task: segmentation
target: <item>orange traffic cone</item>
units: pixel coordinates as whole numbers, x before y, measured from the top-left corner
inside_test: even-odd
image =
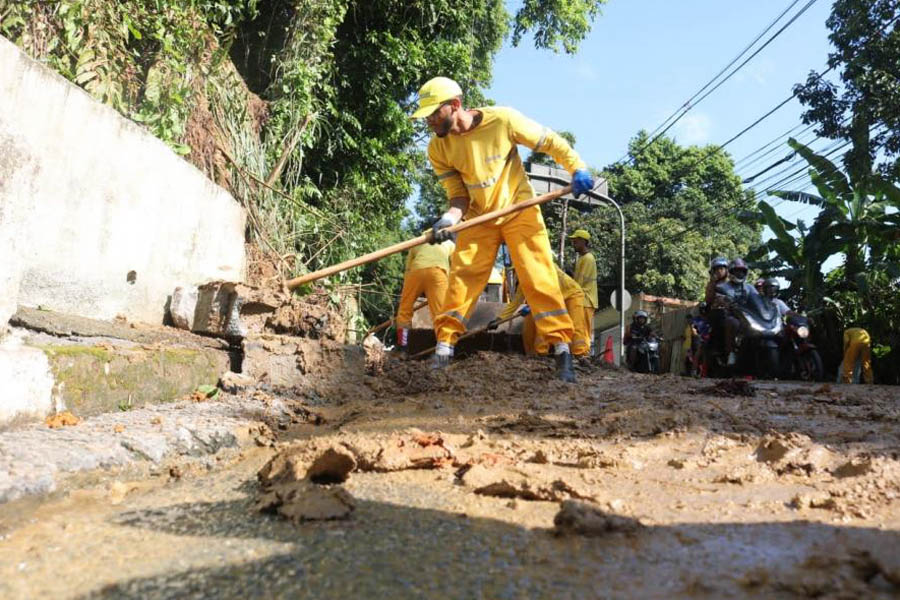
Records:
[[[610,334],[606,339],[605,347],[602,354],[603,356],[602,360],[609,364],[614,364],[614,348],[612,336]]]

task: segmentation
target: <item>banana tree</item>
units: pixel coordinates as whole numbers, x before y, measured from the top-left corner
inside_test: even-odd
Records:
[[[752,267],[758,269],[766,276],[781,277],[790,282],[787,292],[788,297],[795,298],[808,310],[820,305],[824,291],[824,275],[821,267],[829,257],[841,251],[843,244],[832,235],[831,229],[837,216],[834,209],[826,208],[817,217],[811,226],[807,227],[802,220],[792,223],[777,215],[773,207],[763,200],[757,204],[757,211],[743,214],[744,219],[766,225],[773,232],[773,237],[752,250],[747,257]]]
[[[787,200],[819,206],[823,209],[815,223],[822,222],[818,232],[829,251],[833,247],[828,238],[837,242],[845,257],[844,277],[847,283],[856,286],[866,271],[867,259],[873,264],[891,262],[896,255],[898,216],[896,211],[900,208],[900,188],[871,170],[871,160],[866,153],[855,149],[868,147],[868,129],[860,128],[854,134],[854,149],[845,174],[832,162],[791,138],[788,144],[809,163],[810,177],[819,195],[798,191],[777,190],[769,193]]]

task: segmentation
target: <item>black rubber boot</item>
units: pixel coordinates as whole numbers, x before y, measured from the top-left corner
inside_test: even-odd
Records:
[[[568,383],[575,383],[576,381],[575,374],[573,368],[573,362],[571,352],[564,352],[555,355],[556,366],[558,375],[561,380]]]

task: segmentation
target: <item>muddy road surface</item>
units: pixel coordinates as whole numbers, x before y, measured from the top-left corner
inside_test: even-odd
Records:
[[[105,471],[70,483],[49,497],[22,499],[0,506],[0,598],[702,598],[894,598],[900,595],[900,399],[897,388],[817,384],[720,382],[635,375],[598,367],[582,367],[577,386],[555,382],[550,362],[483,352],[453,365],[446,374],[430,374],[425,363],[386,362],[358,389],[345,387],[306,400],[323,422],[285,425],[240,451],[202,462],[165,465],[139,477],[132,472]]]

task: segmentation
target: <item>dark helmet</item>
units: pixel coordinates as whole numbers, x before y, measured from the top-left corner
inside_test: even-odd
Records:
[[[763,285],[764,289],[765,295],[771,298],[776,296],[780,290],[780,285],[776,278],[770,278],[765,280]]]
[[[712,273],[715,269],[719,267],[723,267],[728,268],[728,260],[724,257],[716,257],[710,261],[709,272]]]
[[[698,305],[698,311],[699,315],[704,315],[708,313],[709,311],[709,306],[707,302],[705,301],[701,301]]]
[[[731,280],[736,283],[743,283],[746,279],[749,269],[743,258],[736,258],[729,263],[728,269]]]
[[[638,310],[634,312],[633,317],[633,321],[637,321],[637,319],[641,318],[645,318],[645,322],[649,321],[649,316],[647,312],[643,310]]]

